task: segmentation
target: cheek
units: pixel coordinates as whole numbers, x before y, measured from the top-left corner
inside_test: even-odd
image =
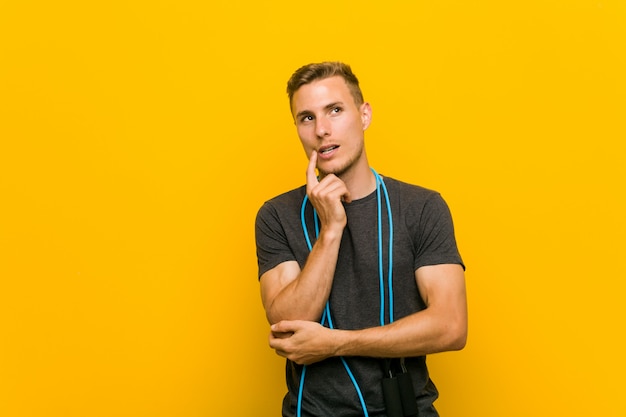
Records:
[[[359,141],[363,134],[362,124],[356,122],[342,127],[341,133],[343,137],[350,138],[350,142]]]
[[[314,135],[312,135],[312,132],[310,128],[306,127],[300,127],[297,129],[297,133],[304,147],[305,146],[311,146],[314,142]]]
[[[298,132],[299,138],[302,146],[304,150],[307,155],[311,152],[312,149],[314,149],[310,140],[307,139],[307,137],[302,135],[301,132]]]

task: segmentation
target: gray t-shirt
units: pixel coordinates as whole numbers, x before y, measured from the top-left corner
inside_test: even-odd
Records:
[[[372,327],[381,325],[381,303],[384,303],[384,323],[390,323],[389,310],[388,270],[389,250],[389,225],[386,202],[381,190],[381,208],[384,290],[382,297],[379,270],[379,245],[377,192],[344,205],[348,221],[343,234],[329,303],[334,328],[351,330]],[[415,271],[421,266],[441,264],[463,264],[457,248],[451,215],[445,202],[437,192],[389,178],[384,178],[389,197],[393,223],[393,268],[392,273],[393,321],[426,308],[415,281]],[[259,276],[283,262],[296,260],[303,269],[309,252],[301,219],[301,212],[305,191],[304,186],[268,200],[259,210],[255,225]],[[339,357],[307,366],[302,397],[302,416],[362,416],[363,412],[355,387]],[[346,357],[346,361],[361,391],[370,416],[385,416],[381,385],[383,374],[382,360],[378,358]],[[438,416],[433,404],[438,394],[428,374],[425,357],[406,358],[406,365],[411,373],[421,417]],[[286,373],[288,391],[283,403],[283,416],[295,416],[302,367],[287,360]],[[315,225],[312,205],[308,202],[304,211],[310,243],[315,242]]]

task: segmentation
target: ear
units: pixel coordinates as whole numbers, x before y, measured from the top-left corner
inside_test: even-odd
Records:
[[[366,102],[361,105],[360,110],[361,118],[364,132],[367,128],[368,128],[371,122],[372,118],[372,111],[371,107],[369,103]]]

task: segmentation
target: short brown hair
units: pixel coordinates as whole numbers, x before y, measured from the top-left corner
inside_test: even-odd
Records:
[[[289,102],[291,107],[293,96],[296,91],[301,87],[314,81],[337,76],[341,76],[346,83],[352,95],[356,105],[360,106],[364,101],[357,77],[353,73],[349,65],[341,62],[324,62],[320,63],[313,63],[303,66],[294,72],[287,84],[287,93],[289,97]]]

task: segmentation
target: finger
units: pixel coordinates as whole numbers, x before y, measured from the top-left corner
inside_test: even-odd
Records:
[[[306,173],[307,181],[307,189],[309,190],[313,187],[319,184],[316,173],[317,153],[316,151],[312,151]]]
[[[352,201],[350,192],[346,188],[344,192],[341,196],[341,200],[346,203],[350,203]]]
[[[292,336],[295,333],[291,332],[271,332],[273,338],[282,339],[288,338]]]
[[[352,202],[351,195],[344,182],[333,174],[329,174],[323,178],[320,182],[320,189],[323,188],[323,192],[328,195],[339,199],[344,202],[348,203]]]
[[[335,174],[331,174],[324,177],[323,182],[328,178],[327,192],[332,192],[339,196],[340,200],[344,202],[349,203],[352,201],[350,192],[347,188],[346,184],[339,178],[334,175]]]
[[[285,342],[285,340],[281,338],[276,337],[276,336],[273,332],[269,334],[268,343],[271,348],[275,350],[282,350]]]
[[[272,334],[283,333],[293,333],[295,330],[293,326],[293,321],[283,320],[279,322],[274,324],[270,327]]]

